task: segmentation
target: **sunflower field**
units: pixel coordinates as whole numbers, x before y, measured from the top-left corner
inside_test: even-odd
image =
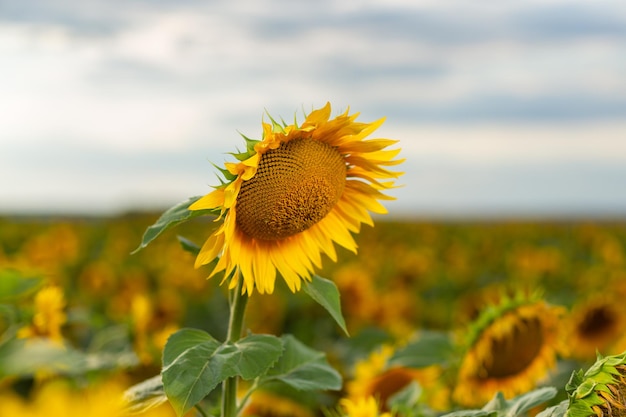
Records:
[[[292,292],[284,281],[277,281],[273,293],[250,295],[243,320],[245,333],[237,364],[243,376],[236,392],[241,415],[272,416],[393,416],[606,415],[624,415],[626,368],[626,242],[626,226],[623,222],[561,221],[437,221],[397,220],[376,218],[376,227],[365,226],[355,238],[359,254],[338,247],[334,263],[325,259],[307,291]],[[126,416],[218,415],[219,390],[209,386],[184,408],[172,404],[162,386],[190,338],[201,339],[204,347],[228,337],[229,289],[216,278],[207,279],[214,265],[193,267],[198,250],[216,224],[211,217],[196,217],[163,234],[148,246],[136,252],[148,227],[156,223],[160,214],[135,213],[111,218],[0,217],[0,416]],[[265,375],[253,369],[275,350],[277,336],[290,359],[271,359],[272,368]],[[340,297],[333,308],[333,296],[314,296],[326,283],[333,283]],[[242,365],[249,348],[253,355],[252,365]],[[207,384],[204,373],[193,381]],[[183,381],[188,375],[182,372],[173,381]],[[177,388],[171,382],[169,395]]]

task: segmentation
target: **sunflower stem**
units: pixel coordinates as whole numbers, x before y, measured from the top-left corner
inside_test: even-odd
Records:
[[[246,305],[248,300],[248,296],[242,292],[243,288],[243,279],[240,277],[238,284],[230,298],[230,313],[227,340],[228,343],[235,343],[240,339],[243,327],[243,321]],[[238,380],[236,376],[225,380],[222,386],[222,417],[237,417],[237,386]]]

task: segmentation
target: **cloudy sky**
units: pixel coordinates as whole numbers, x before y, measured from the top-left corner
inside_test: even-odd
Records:
[[[376,136],[399,139],[406,160],[401,188],[392,191],[397,200],[387,205],[392,213],[423,216],[592,215],[626,215],[626,1],[529,0],[483,1],[399,0],[363,1],[227,0],[40,0],[22,1],[0,0],[0,213],[114,213],[135,208],[164,208],[190,196],[204,194],[217,182],[211,162],[222,164],[242,141],[238,132],[258,139],[264,112],[290,120],[330,101],[335,115],[349,107],[363,121],[388,118]]]

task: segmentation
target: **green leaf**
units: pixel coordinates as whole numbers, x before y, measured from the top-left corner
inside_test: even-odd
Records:
[[[155,223],[147,228],[142,238],[141,244],[131,253],[133,254],[144,248],[162,233],[172,227],[196,217],[208,214],[217,214],[216,210],[188,210],[189,206],[202,197],[200,196],[190,197],[188,200],[179,203],[165,211]]]
[[[497,412],[493,411],[489,412],[481,410],[461,410],[446,414],[440,417],[497,417]]]
[[[548,401],[556,396],[557,392],[556,388],[552,387],[542,387],[516,397],[508,401],[507,411],[504,417],[514,417],[524,415],[532,408]]]
[[[127,414],[138,414],[143,413],[162,404],[167,401],[167,397],[164,392],[161,374],[143,381],[127,389],[124,393],[123,398],[126,405],[125,410]]]
[[[339,291],[335,284],[331,281],[313,274],[312,281],[307,283],[303,287],[304,291],[315,301],[327,310],[345,334],[349,336],[343,315],[341,310],[340,295]]]
[[[245,379],[253,379],[267,372],[270,367],[276,363],[282,352],[282,343],[277,337],[269,335],[252,335],[244,338],[235,343],[226,343],[222,344],[205,332],[193,329],[183,329],[171,336],[164,349],[162,378],[165,392],[170,402],[178,415],[183,415],[210,393],[218,384],[230,377],[239,376]]]
[[[564,400],[557,405],[549,407],[544,410],[536,415],[536,417],[562,417],[566,414],[569,404],[569,400]]]
[[[342,379],[340,374],[336,370],[331,367],[326,358],[325,353],[314,350],[308,347],[289,334],[282,337],[284,349],[284,351],[278,362],[266,375],[260,378],[259,385],[273,381],[280,381],[298,390],[339,390],[342,385]]]
[[[270,335],[250,335],[233,344],[224,344],[218,353],[225,358],[224,365],[232,370],[227,370],[232,376],[237,375],[247,380],[253,379],[265,374],[276,362],[283,352],[283,345],[281,341],[278,337]]]
[[[443,364],[450,360],[454,349],[452,341],[450,337],[447,333],[432,331],[421,331],[418,338],[397,351],[394,354],[389,360],[389,365],[411,368],[421,368],[437,364]]]
[[[204,331],[190,329],[183,329],[170,336],[165,346],[163,356],[162,378],[166,395],[175,411],[179,416],[184,414],[211,392],[222,379],[212,360],[213,356],[221,344]]]
[[[39,277],[27,277],[18,271],[13,269],[0,269],[0,301],[14,301],[27,296],[35,292],[43,284],[44,280]]]
[[[75,375],[84,373],[88,369],[87,356],[76,350],[54,343],[47,339],[14,339],[0,345],[0,379],[7,376],[32,376],[39,372],[61,375]]]
[[[192,241],[182,236],[177,236],[177,238],[180,244],[183,249],[184,250],[190,253],[195,256],[197,256],[201,250],[200,246],[199,246]]]

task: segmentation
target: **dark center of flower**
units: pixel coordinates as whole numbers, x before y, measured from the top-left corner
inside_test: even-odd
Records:
[[[612,311],[606,306],[602,306],[592,309],[585,315],[578,327],[580,334],[593,339],[611,332],[616,324],[616,313]]]
[[[389,411],[387,401],[395,394],[399,392],[410,384],[414,380],[411,374],[406,368],[393,368],[378,376],[372,382],[368,394],[378,399],[380,405],[383,411]]]
[[[520,322],[508,336],[501,339],[493,341],[492,349],[493,355],[492,360],[485,363],[485,370],[487,378],[500,378],[515,375],[527,368],[535,359],[539,353],[543,345],[543,335],[541,322],[535,318],[533,319],[521,319]]]
[[[270,150],[261,156],[256,174],[249,181],[243,181],[236,202],[237,214],[236,218],[237,226],[249,237],[264,240],[280,240],[297,234],[306,230],[324,218],[339,200],[344,190],[347,166],[343,157],[335,148],[323,142],[307,138],[299,138],[282,144],[276,149]]]

